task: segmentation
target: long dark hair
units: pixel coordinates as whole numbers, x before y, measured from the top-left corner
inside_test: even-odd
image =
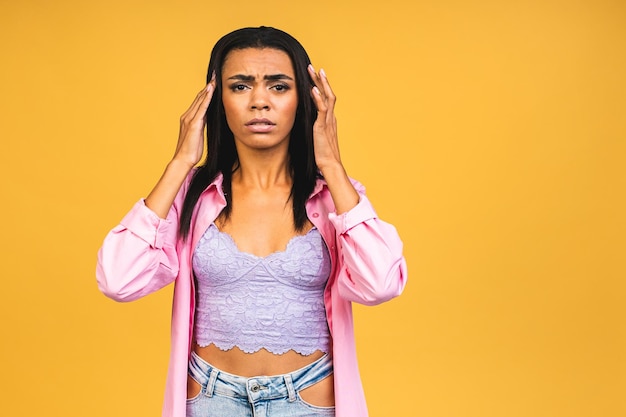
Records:
[[[223,189],[227,204],[222,213],[228,218],[232,211],[231,183],[233,168],[239,162],[233,135],[227,124],[222,98],[221,74],[225,60],[230,51],[251,48],[270,48],[284,51],[290,57],[295,73],[298,98],[298,105],[288,148],[290,167],[293,180],[290,196],[293,208],[294,226],[296,230],[302,230],[307,221],[305,204],[314,188],[318,173],[314,157],[313,140],[313,127],[317,114],[314,102],[310,95],[313,84],[307,71],[310,60],[304,48],[295,38],[283,31],[270,27],[263,26],[238,29],[222,37],[215,45],[211,54],[207,76],[207,84],[215,71],[216,77],[216,87],[206,115],[207,121],[207,157],[194,174],[186,194],[180,218],[179,235],[184,239],[188,238],[193,210],[201,194],[221,171],[223,178]]]

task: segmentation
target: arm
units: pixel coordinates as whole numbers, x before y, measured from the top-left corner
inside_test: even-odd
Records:
[[[347,300],[368,305],[376,305],[397,296],[403,291],[407,278],[406,262],[402,254],[402,243],[394,227],[378,218],[364,192],[364,188],[356,182],[351,182],[341,162],[337,136],[337,127],[334,109],[336,99],[323,69],[318,75],[310,65],[309,74],[315,84],[311,93],[319,112],[314,127],[314,142],[316,162],[326,181],[337,213],[331,213],[329,217],[335,228],[337,234],[338,256],[338,274],[337,283],[340,295]]]
[[[311,91],[318,113],[313,129],[314,137],[314,150],[316,164],[326,181],[334,203],[337,213],[344,213],[355,207],[359,201],[359,195],[349,179],[341,161],[337,135],[337,123],[334,111],[336,100],[323,68],[318,75],[310,64],[308,70],[311,77],[315,84]]]
[[[192,169],[200,160],[204,146],[203,135],[205,124],[205,115],[214,90],[214,79],[197,96],[190,108],[182,115],[178,142],[173,159],[167,166],[162,176],[146,199],[138,202],[117,226],[106,237],[98,253],[96,275],[99,288],[105,295],[118,301],[132,301],[155,291],[174,281],[178,272],[178,259],[176,248],[179,214]]]

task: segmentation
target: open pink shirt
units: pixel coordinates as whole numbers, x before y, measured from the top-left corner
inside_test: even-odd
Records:
[[[162,220],[140,200],[113,230],[106,237],[98,253],[96,275],[99,288],[107,296],[118,301],[133,301],[175,281],[171,334],[171,351],[162,417],[186,417],[187,371],[191,345],[195,305],[193,276],[191,262],[194,249],[201,236],[224,208],[226,203],[222,190],[222,175],[205,189],[198,202],[192,217],[190,238],[184,241],[177,236],[179,216],[189,182],[189,178],[181,188],[166,218]],[[394,227],[378,219],[359,182],[352,181],[360,196],[360,201],[353,209],[340,215],[334,214],[334,205],[325,181],[319,180],[306,205],[307,217],[318,228],[331,254],[332,271],[325,292],[326,313],[332,337],[336,413],[336,417],[367,417],[367,409],[357,364],[351,302],[356,302],[367,305],[376,305],[399,295],[405,286],[407,277],[406,263],[402,253],[402,243]]]

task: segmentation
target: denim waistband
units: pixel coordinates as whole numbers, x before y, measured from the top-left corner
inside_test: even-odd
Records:
[[[333,373],[333,367],[331,355],[326,354],[314,362],[302,368],[283,375],[246,377],[230,374],[212,366],[192,351],[189,363],[189,375],[202,386],[201,394],[211,397],[215,394],[237,398],[247,398],[251,403],[260,400],[267,400],[281,398],[287,398],[291,401],[296,401],[296,392],[313,385],[329,376]]]

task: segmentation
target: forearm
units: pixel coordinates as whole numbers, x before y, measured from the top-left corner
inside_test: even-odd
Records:
[[[352,184],[342,164],[338,162],[327,167],[320,168],[326,181],[334,203],[336,213],[339,214],[345,213],[355,207],[358,203],[360,198],[356,190]]]
[[[189,174],[194,165],[175,159],[173,159],[167,166],[163,174],[153,189],[145,200],[145,205],[161,218],[165,219],[183,183]]]

